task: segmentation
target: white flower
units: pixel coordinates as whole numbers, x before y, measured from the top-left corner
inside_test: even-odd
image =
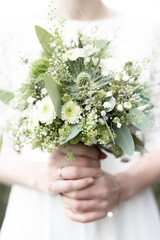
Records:
[[[122,81],[123,80],[124,81],[128,81],[129,80],[129,76],[125,73],[123,73]]]
[[[103,103],[103,107],[106,108],[110,108],[111,107],[111,103],[106,101],[106,102]]]
[[[131,84],[134,82],[134,78],[131,78],[129,81],[130,85]]]
[[[79,57],[84,57],[83,50],[80,48],[73,48],[75,49],[68,50],[64,56],[64,59],[68,59],[72,61],[76,61]]]
[[[33,104],[33,103],[35,100],[35,98],[31,97],[30,96],[27,100],[28,104]]]
[[[101,116],[103,117],[106,116],[106,113],[103,109],[101,112]]]
[[[42,96],[43,95],[46,95],[47,93],[47,89],[45,88],[44,87],[41,91]]]
[[[129,102],[125,102],[123,105],[125,109],[130,110],[132,108],[132,104]]]
[[[117,106],[117,110],[121,112],[123,111],[123,107],[122,104],[120,104]]]
[[[31,113],[28,119],[28,130],[29,130],[33,131],[36,126],[38,126],[39,121],[38,120],[36,113],[32,113],[32,115]]]
[[[117,124],[117,128],[121,128],[122,125],[119,121]]]
[[[56,117],[57,116],[55,110],[54,106],[50,97],[48,96],[44,98],[38,103],[37,116],[38,114],[38,120],[42,123],[51,124]]]
[[[53,43],[50,43],[50,46],[51,48],[55,48],[56,46],[55,42],[51,42]]]
[[[88,105],[90,102],[89,98],[88,100],[87,98],[84,103],[86,104],[84,105]]]
[[[115,79],[116,81],[120,81],[120,78],[118,74],[116,74]]]
[[[98,120],[100,124],[101,125],[105,125],[105,123],[104,119],[100,118]]]
[[[71,100],[67,102],[62,106],[61,116],[62,120],[63,120],[71,124],[74,124],[79,122],[79,119],[83,118],[81,117],[81,113],[82,113],[80,106],[74,101]]]
[[[112,96],[112,92],[110,91],[109,91],[106,93],[106,97],[111,97]]]
[[[87,111],[91,110],[91,106],[89,105],[85,107],[86,112]]]

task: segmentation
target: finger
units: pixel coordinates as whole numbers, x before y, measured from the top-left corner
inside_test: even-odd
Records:
[[[88,212],[82,213],[74,212],[69,208],[65,207],[64,211],[69,218],[74,221],[84,223],[90,222],[100,219],[104,218],[106,216],[106,212],[104,211],[98,211]]]
[[[67,150],[71,149],[74,155],[77,156],[84,156],[88,158],[99,160],[99,150],[98,150],[94,147],[84,145],[83,143],[78,143],[80,144],[71,145],[73,144],[68,144],[67,146],[63,148],[59,148],[59,149],[62,153],[66,155],[67,151]]]
[[[64,167],[61,172],[61,176],[65,179],[71,179],[69,180],[75,179],[79,179],[86,178],[90,177],[95,178],[99,176],[102,176],[104,174],[103,170],[102,170],[98,168],[81,167],[73,166],[67,166],[69,167]]]
[[[72,209],[74,209],[78,212],[85,212],[99,210],[105,210],[107,206],[106,202],[101,202],[96,199],[97,200],[78,200],[70,198],[62,194],[61,197],[62,200],[64,204],[68,206]]]
[[[102,160],[107,158],[107,155],[105,153],[101,152],[99,152],[99,159],[101,159]]]
[[[56,194],[61,193],[63,193],[75,191],[86,188],[87,187],[93,183],[94,181],[94,179],[92,178],[84,178],[86,179],[70,180],[61,180],[57,181],[54,183],[49,183],[48,188],[49,192],[56,193]]]

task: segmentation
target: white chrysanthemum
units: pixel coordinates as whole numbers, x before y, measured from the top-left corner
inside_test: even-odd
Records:
[[[80,106],[74,101],[71,100],[67,102],[62,106],[61,116],[62,120],[63,120],[71,124],[74,124],[79,122],[79,119],[83,118],[81,117],[81,113],[82,113]]]
[[[120,104],[117,106],[117,110],[121,112],[123,111],[123,107],[122,104]]]
[[[64,56],[63,55],[64,59],[68,59],[72,61],[76,61],[79,57],[84,57],[83,50],[84,49],[77,48],[73,48],[75,49],[68,50]]]
[[[38,103],[38,106],[37,112],[38,120],[42,123],[51,124],[56,117],[57,116],[55,110],[55,109],[52,102],[50,97],[48,96],[44,98]]]
[[[106,102],[103,103],[103,107],[106,108],[110,108],[111,107],[111,103],[106,101]]]

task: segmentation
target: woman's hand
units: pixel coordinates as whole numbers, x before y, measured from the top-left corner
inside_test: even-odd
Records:
[[[65,193],[80,190],[85,188],[92,184],[97,176],[102,175],[103,171],[98,167],[100,167],[100,163],[99,159],[102,159],[106,157],[106,155],[100,152],[95,148],[86,146],[82,144],[75,145],[69,145],[65,148],[62,148],[55,152],[51,154],[48,162],[40,164],[40,168],[38,170],[39,177],[36,183],[36,189],[45,192],[55,195],[61,193]],[[73,162],[70,162],[65,159],[66,155],[68,149],[71,149],[74,155],[75,159]],[[63,179],[60,179],[58,175],[58,169],[63,166],[66,166],[62,170],[62,175]]]
[[[68,217],[73,220],[76,221],[84,223],[94,221],[105,217],[108,212],[110,211],[118,204],[120,195],[121,187],[116,180],[114,176],[104,173],[103,175],[95,179],[94,183],[86,188],[82,190],[77,191],[73,191],[69,193],[63,194],[61,196],[62,200],[66,206],[65,208],[65,212]]]

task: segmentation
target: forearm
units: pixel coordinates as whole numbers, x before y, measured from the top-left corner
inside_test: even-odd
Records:
[[[4,146],[0,154],[0,182],[11,185],[14,184],[22,185],[31,188],[36,188],[36,184],[39,172],[40,172],[41,164],[28,160],[24,160],[21,155],[12,149],[5,146]]]
[[[122,183],[123,193],[122,197],[123,199],[121,200],[127,200],[146,187],[149,186],[160,179],[160,150],[155,150],[151,152],[146,154],[135,164],[127,171],[118,175]]]

